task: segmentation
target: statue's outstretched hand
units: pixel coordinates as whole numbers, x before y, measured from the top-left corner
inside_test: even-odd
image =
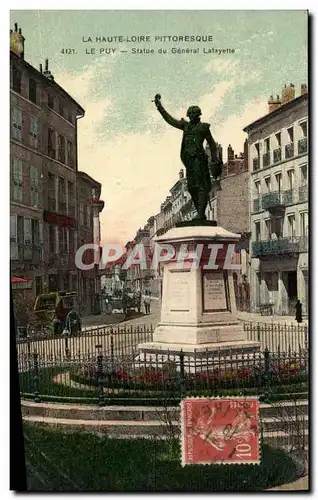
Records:
[[[156,106],[157,107],[161,105],[161,96],[160,94],[156,94],[155,99],[154,97],[154,102]]]

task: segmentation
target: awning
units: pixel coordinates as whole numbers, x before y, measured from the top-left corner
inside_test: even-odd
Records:
[[[14,276],[11,277],[12,289],[32,289],[32,279],[28,278],[22,278]]]

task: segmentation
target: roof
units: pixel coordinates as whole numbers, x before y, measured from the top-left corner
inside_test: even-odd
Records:
[[[20,63],[24,65],[29,71],[35,73],[36,77],[43,81],[45,84],[54,88],[59,92],[67,99],[71,101],[78,109],[83,116],[85,111],[80,104],[61,87],[55,80],[51,80],[47,78],[44,74],[39,71],[29,63],[15,54],[14,52],[10,50],[10,58],[16,59]]]
[[[295,98],[280,106],[264,116],[256,120],[248,125],[244,128],[243,129],[244,132],[248,132],[259,125],[263,124],[269,120],[273,117],[279,114],[283,111],[287,110],[291,108],[295,105],[303,101],[308,99],[308,94],[306,93]]]
[[[82,179],[83,180],[96,185],[101,186],[101,183],[97,181],[87,174],[86,172],[78,171],[77,173]]]

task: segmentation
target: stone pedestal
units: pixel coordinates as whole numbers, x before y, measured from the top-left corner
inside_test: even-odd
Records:
[[[259,350],[259,342],[247,341],[243,327],[236,318],[236,306],[233,279],[232,257],[235,243],[240,239],[240,235],[229,232],[219,226],[203,225],[195,226],[178,227],[170,230],[164,235],[156,239],[159,248],[169,243],[174,249],[175,255],[164,263],[162,305],[160,322],[153,335],[153,342],[139,344],[140,353],[139,359],[155,358],[164,361],[168,353],[176,355],[182,351],[184,355],[196,359],[211,357],[229,357],[244,358],[255,355]]]

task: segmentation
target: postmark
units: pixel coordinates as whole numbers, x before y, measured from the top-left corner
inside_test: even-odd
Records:
[[[255,397],[204,398],[190,398],[181,400],[181,444],[182,466],[202,464],[260,464],[259,430],[259,400]]]

